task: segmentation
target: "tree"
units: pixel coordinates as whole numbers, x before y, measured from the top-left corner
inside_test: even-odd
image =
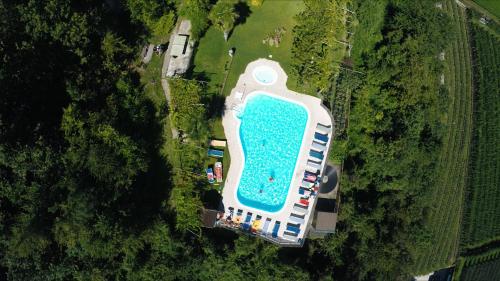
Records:
[[[347,16],[343,8],[351,2],[350,0],[331,1],[333,0],[324,1],[304,0],[306,7],[301,13],[296,16],[297,24],[294,28],[294,39],[292,47],[293,61],[293,70],[301,82],[316,90],[323,92],[329,88],[339,69],[339,63],[343,57],[346,46],[342,42],[346,34],[345,20]]]
[[[195,140],[202,140],[206,138],[206,129],[207,125],[205,119],[205,107],[202,103],[202,86],[197,82],[193,80],[177,79],[172,79],[169,81],[170,85],[172,99],[171,103],[172,113],[172,118],[173,122],[176,127],[189,135],[193,135]]]
[[[232,30],[237,19],[239,15],[235,11],[235,2],[232,0],[219,0],[212,8],[210,12],[209,17],[212,22],[216,28],[223,32],[225,41],[227,41],[229,36],[230,31]]]
[[[208,16],[210,4],[210,0],[185,0],[180,2],[178,10],[180,15],[190,20],[191,24],[191,34],[195,40],[200,38],[200,37],[208,27]]]
[[[142,23],[153,37],[151,39],[153,43],[162,43],[168,40],[168,35],[174,26],[175,20],[174,4],[172,0],[127,0],[127,6],[131,14],[132,20]]]

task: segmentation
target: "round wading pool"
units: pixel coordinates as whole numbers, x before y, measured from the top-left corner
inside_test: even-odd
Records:
[[[252,73],[254,78],[259,84],[266,85],[272,85],[276,82],[277,78],[277,74],[275,70],[268,66],[259,66],[254,69]]]

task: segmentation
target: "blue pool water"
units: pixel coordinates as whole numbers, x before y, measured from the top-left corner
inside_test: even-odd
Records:
[[[265,66],[260,66],[256,68],[255,69],[253,73],[255,79],[259,82],[263,84],[268,85],[275,83],[275,82],[277,78],[277,74],[272,68]]]
[[[245,106],[239,117],[241,121],[239,132],[245,159],[244,165],[237,192],[237,198],[244,205],[269,212],[279,211],[284,205],[292,179],[308,118],[307,111],[303,106],[267,95],[263,93],[257,93],[249,96]],[[271,176],[273,180],[269,181]]]

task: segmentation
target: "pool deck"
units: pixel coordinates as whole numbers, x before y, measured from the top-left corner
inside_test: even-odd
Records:
[[[271,219],[270,225],[266,232],[257,231],[258,235],[274,240],[279,244],[282,240],[284,244],[302,244],[309,228],[317,196],[312,196],[309,200],[309,205],[303,221],[300,225],[300,231],[295,238],[284,234],[292,213],[297,213],[294,209],[294,204],[299,202],[301,198],[299,191],[304,175],[308,160],[311,159],[309,152],[316,132],[321,132],[316,129],[318,123],[328,126],[333,130],[329,134],[323,161],[321,162],[320,175],[326,165],[328,153],[334,130],[332,117],[318,98],[298,93],[290,90],[286,87],[287,75],[276,61],[265,59],[259,59],[248,64],[245,71],[239,78],[237,84],[225,101],[225,109],[222,121],[231,158],[231,163],[226,178],[222,198],[225,213],[220,226],[232,228],[239,228],[232,223],[226,223],[226,219],[230,214],[230,207],[234,209],[232,216],[233,221],[239,209],[243,210],[241,221],[243,224],[248,212],[252,213],[251,223],[255,220],[257,215],[262,216],[261,229],[267,219]],[[293,177],[284,206],[281,210],[272,213],[246,206],[239,202],[236,195],[240,177],[244,166],[244,156],[239,134],[240,121],[236,116],[236,112],[245,104],[245,100],[248,95],[256,91],[266,93],[304,106],[308,112],[308,120]],[[253,71],[258,66],[268,66],[277,72],[277,81],[271,85],[264,85],[254,80]],[[276,221],[281,223],[277,237],[273,238],[271,234]]]

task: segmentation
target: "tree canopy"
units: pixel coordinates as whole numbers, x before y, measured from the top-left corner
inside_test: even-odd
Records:
[[[184,17],[190,20],[192,25],[191,29],[191,33],[194,39],[199,39],[208,27],[208,17],[210,6],[210,0],[183,0],[179,6],[179,14]]]
[[[238,14],[235,11],[235,0],[219,0],[212,8],[210,12],[209,17],[214,26],[224,33],[224,38],[226,42],[228,39],[229,33],[233,28],[237,18],[238,18]]]
[[[165,36],[180,15],[189,18],[193,25],[193,36],[198,39],[207,27],[211,0],[166,1],[130,0],[115,7],[115,1],[28,0],[20,2],[0,1],[0,84],[2,88],[0,103],[0,279],[14,280],[405,280],[412,272],[411,263],[422,245],[430,243],[423,223],[428,207],[426,203],[436,161],[436,152],[441,146],[442,130],[438,76],[441,66],[437,55],[447,43],[448,18],[435,5],[434,1],[388,0],[374,4],[368,1],[305,1],[307,7],[297,18],[298,24],[294,32],[294,69],[304,81],[318,91],[327,92],[335,83],[352,87],[351,111],[343,149],[346,156],[341,184],[342,204],[337,232],[322,240],[308,239],[303,248],[281,248],[265,241],[221,229],[202,229],[199,214],[205,194],[212,190],[204,173],[208,135],[206,89],[197,81],[186,79],[170,79],[172,101],[168,110],[160,108],[145,93],[136,56],[144,41]],[[350,3],[359,15],[355,33],[369,34],[353,41],[353,65],[362,73],[349,83],[343,84],[336,79],[348,79],[349,75],[339,75],[338,58],[344,37],[345,9]],[[228,19],[213,21],[224,30],[230,30],[236,19],[232,16]],[[226,11],[229,1],[218,1],[211,12]],[[170,118],[175,128],[183,133],[176,140],[171,137]]]

